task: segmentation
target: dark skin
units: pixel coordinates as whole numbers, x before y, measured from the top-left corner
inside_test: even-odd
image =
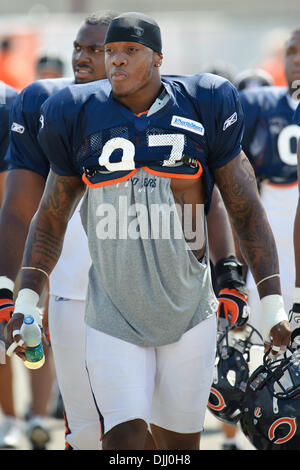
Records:
[[[273,272],[278,272],[278,261],[274,239],[257,191],[253,169],[242,152],[232,161],[214,172],[214,176],[237,234],[244,255],[257,281]],[[24,254],[24,265],[40,267],[50,273],[58,260],[67,223],[74,208],[81,196],[83,188],[80,177],[63,177],[50,172],[40,207],[31,226]],[[158,70],[162,57],[144,46],[121,42],[108,44],[106,48],[106,71],[112,86],[114,97],[133,112],[138,113],[148,109],[160,92],[161,82]],[[144,449],[147,427],[144,421],[137,419],[116,426],[103,436],[103,450],[122,449]],[[152,425],[153,438],[158,449],[199,449],[201,433],[184,434],[172,432]],[[41,293],[46,277],[38,271],[25,270],[22,274],[21,288],[29,288]],[[289,344],[290,331],[288,322],[281,322],[272,328],[273,343],[280,346]],[[261,297],[275,293],[280,295],[280,283],[277,277],[260,285],[259,293]],[[10,342],[12,342],[12,330],[20,327],[24,315],[16,314],[9,325]],[[180,188],[175,179],[171,189],[181,199],[186,188]],[[199,185],[198,202],[203,201],[203,194]],[[16,353],[21,356],[24,354],[24,348],[17,348]],[[46,238],[38,235],[47,233]]]
[[[104,59],[104,42],[107,26],[102,24],[88,24],[84,23],[79,30],[73,44],[72,62],[72,66],[76,83],[86,83],[101,79],[106,78]]]

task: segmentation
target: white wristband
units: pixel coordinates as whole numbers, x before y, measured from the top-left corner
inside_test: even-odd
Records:
[[[271,328],[283,320],[288,320],[287,312],[286,314],[284,307],[283,299],[281,295],[273,294],[275,295],[269,295],[261,299],[262,313],[262,320],[261,333],[264,341],[269,338]]]
[[[37,307],[39,300],[39,295],[34,291],[30,289],[24,288],[26,289],[21,289],[18,293],[17,300],[16,298],[15,305],[14,314],[20,313],[25,315],[29,314],[33,316],[36,322],[40,325],[42,324],[42,321],[40,313]]]
[[[7,289],[13,292],[14,288],[14,282],[12,280],[5,276],[0,276],[0,289]]]
[[[295,287],[294,294],[294,296],[293,303],[297,303],[300,304],[300,287]]]

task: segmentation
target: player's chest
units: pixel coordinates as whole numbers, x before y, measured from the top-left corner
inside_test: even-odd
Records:
[[[144,115],[136,116],[131,113],[125,113],[120,111],[110,112],[102,119],[92,119],[85,125],[84,132],[78,133],[80,137],[75,149],[76,161],[81,168],[86,167],[103,168],[110,171],[127,171],[148,164],[163,166],[177,165],[184,158],[196,159],[202,161],[207,159],[208,152],[207,131],[199,118],[192,112],[180,112],[177,108],[168,112],[155,114],[151,116]]]

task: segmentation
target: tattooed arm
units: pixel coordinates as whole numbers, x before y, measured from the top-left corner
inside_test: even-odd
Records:
[[[240,155],[226,165],[215,171],[215,178],[221,192],[226,207],[231,219],[234,228],[244,257],[253,274],[255,281],[258,282],[268,276],[279,272],[279,268],[276,244],[257,190],[255,176],[251,164],[242,152]],[[279,277],[275,277],[263,283],[257,288],[261,297],[271,294],[281,294],[280,282]]]
[[[47,279],[45,273],[50,274],[54,268],[60,256],[63,244],[64,237],[68,222],[74,211],[83,193],[84,186],[80,177],[74,176],[59,176],[51,171],[49,175],[39,209],[33,218],[31,223],[26,243],[22,266],[25,267],[32,267],[38,269],[21,269],[20,290],[25,289],[29,289],[40,295]],[[16,302],[15,312],[7,327],[8,337],[8,345],[13,342],[12,334],[13,330],[19,329],[23,320],[23,313],[18,313],[18,298]],[[17,348],[15,352],[23,358],[23,352],[22,348]],[[20,339],[17,334],[15,337],[16,342]]]
[[[258,293],[263,302],[263,320],[265,324],[265,328],[273,338],[273,346],[285,346],[289,344],[290,338],[290,329],[281,299],[281,291],[280,280],[278,276],[263,280],[269,276],[279,273],[279,265],[276,245],[273,234],[268,221],[258,193],[255,177],[252,166],[242,151],[235,159],[215,171],[214,175],[238,238],[242,253],[251,271],[256,282],[264,280],[258,287]]]

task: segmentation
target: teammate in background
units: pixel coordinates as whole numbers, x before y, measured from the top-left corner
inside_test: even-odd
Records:
[[[82,24],[75,39],[72,61],[75,78],[48,79],[35,82],[23,90],[15,104],[11,114],[11,143],[8,155],[9,167],[4,203],[0,218],[0,245],[2,252],[0,263],[0,282],[13,284],[19,271],[29,224],[40,202],[49,170],[49,161],[38,145],[37,136],[41,104],[51,95],[71,83],[82,83],[105,78],[103,43],[107,26],[115,14],[110,13],[104,14],[92,14]],[[56,364],[56,372],[65,407],[68,430],[66,445],[81,449],[99,449],[99,420],[91,394],[84,364],[83,320],[87,283],[88,271],[90,260],[85,232],[82,227],[78,211],[76,211],[70,222],[66,236],[62,255],[50,280],[49,322],[51,329],[51,346]],[[28,435],[41,447],[48,440],[45,422],[37,416],[28,422]],[[36,375],[43,373],[44,367],[31,373]],[[11,301],[13,293],[11,287],[10,292]],[[69,366],[74,363],[75,369]],[[73,342],[76,334],[78,338]]]
[[[10,343],[21,358],[25,347],[17,347],[19,328],[28,303],[35,306],[45,280],[59,259],[65,230],[71,215],[87,186],[86,196],[81,207],[83,223],[88,234],[92,263],[90,271],[86,311],[86,361],[93,394],[101,412],[103,449],[143,449],[149,421],[157,449],[199,449],[200,438],[212,377],[215,354],[215,311],[218,305],[211,284],[204,212],[208,211],[214,179],[218,185],[238,236],[245,257],[259,286],[259,292],[264,308],[264,338],[271,332],[274,355],[290,341],[290,328],[282,303],[276,246],[257,192],[254,175],[241,149],[243,118],[235,87],[222,78],[206,74],[174,78],[160,77],[159,70],[162,60],[160,30],[153,20],[140,13],[128,13],[115,18],[109,26],[105,42],[106,71],[109,80],[88,85],[68,87],[49,98],[42,108],[42,119],[39,141],[51,162],[51,169],[42,201],[30,229],[26,245],[21,287],[12,319],[8,327]],[[176,199],[184,210],[190,203],[193,209],[199,209],[195,245],[189,231],[164,239],[136,237],[137,230],[124,224],[124,217],[113,216],[136,210],[140,219],[133,224],[142,234],[149,214],[143,219],[143,208],[152,209],[156,204],[172,206]],[[102,225],[101,210],[111,210],[112,218],[104,221],[104,226],[116,222],[111,228],[120,237],[108,236]],[[180,227],[180,215],[172,219],[172,229]],[[149,184],[149,174],[155,177],[155,186]],[[190,241],[189,250],[184,235]],[[95,116],[106,116],[100,121]]]
[[[202,72],[207,73],[211,73],[222,77],[227,79],[228,80],[233,84],[233,80],[236,73],[235,68],[232,64],[219,60],[211,64],[204,67],[203,66]]]
[[[9,143],[9,115],[10,109],[14,100],[17,95],[17,91],[13,88],[2,81],[0,81],[0,117],[1,121],[0,134],[0,207],[1,207],[3,196],[5,179],[6,175],[7,168],[7,164],[4,159]]]
[[[300,135],[300,130],[292,121],[298,102],[295,98],[295,82],[300,79],[300,29],[294,29],[285,45],[284,61],[286,78],[289,87],[270,87],[266,86],[242,91],[240,96],[245,116],[245,130],[242,144],[244,150],[253,166],[258,183],[262,203],[264,207],[274,235],[278,251],[280,271],[284,303],[288,310],[293,305],[294,294],[291,281],[294,277],[293,226],[298,196],[297,191],[297,160],[296,149],[297,141]],[[247,282],[250,310],[250,323],[261,332],[261,308],[256,288],[256,284],[251,273],[248,273]]]
[[[50,432],[44,419],[47,414],[49,404],[49,400],[55,376],[55,371],[51,349],[48,344],[44,344],[44,350],[46,358],[45,367],[34,371],[28,371],[30,384],[31,396],[30,408],[26,414],[27,424],[27,433],[34,450],[38,450],[45,449],[46,444],[50,438]],[[64,65],[60,58],[43,56],[37,61],[36,72],[36,79],[43,78],[57,78],[62,77],[64,69]],[[9,410],[13,409],[13,381],[12,365],[8,358],[6,366],[0,368],[1,395],[5,403],[11,403]],[[5,447],[8,442],[12,443],[11,435],[17,436],[20,427],[18,420],[16,432],[13,420],[9,420],[10,426],[7,425],[7,417],[2,424],[3,436],[1,445]],[[42,306],[44,322],[47,323],[48,311],[48,295],[49,287],[46,286],[40,306]],[[13,132],[21,133],[22,128],[16,122],[12,122]],[[4,414],[10,416],[11,411]],[[13,445],[17,445],[17,440],[15,440]]]
[[[60,78],[64,76],[65,69],[65,65],[62,59],[56,56],[44,55],[38,59],[36,66],[36,80],[43,79],[56,78]]]
[[[0,424],[0,448],[14,445],[21,435],[20,422],[17,418],[13,400],[11,373],[11,368],[0,364],[0,407],[3,415]],[[17,95],[17,93],[14,89],[3,82],[0,82],[0,168],[0,207],[2,203],[7,166],[7,164],[4,159],[9,143],[9,112],[13,102]],[[13,310],[13,304],[7,300],[7,293],[5,288],[0,288],[0,322],[10,320],[10,315]],[[4,387],[9,387],[8,393],[4,393]],[[8,357],[6,362],[11,361]]]
[[[293,300],[293,304],[289,316],[291,326],[292,330],[291,343],[294,348],[300,348],[300,183],[298,179],[298,198],[293,230],[294,253],[295,263],[295,286]],[[294,117],[294,122],[298,125],[300,130],[300,103],[296,110]],[[297,158],[297,163],[298,175],[300,170],[300,138],[298,139]],[[299,98],[299,89],[297,92]]]
[[[262,69],[256,68],[251,69],[247,69],[242,71],[235,76],[233,82],[234,86],[236,87],[239,92],[245,89],[254,88],[262,86],[274,86],[274,81],[271,75],[267,72]]]

